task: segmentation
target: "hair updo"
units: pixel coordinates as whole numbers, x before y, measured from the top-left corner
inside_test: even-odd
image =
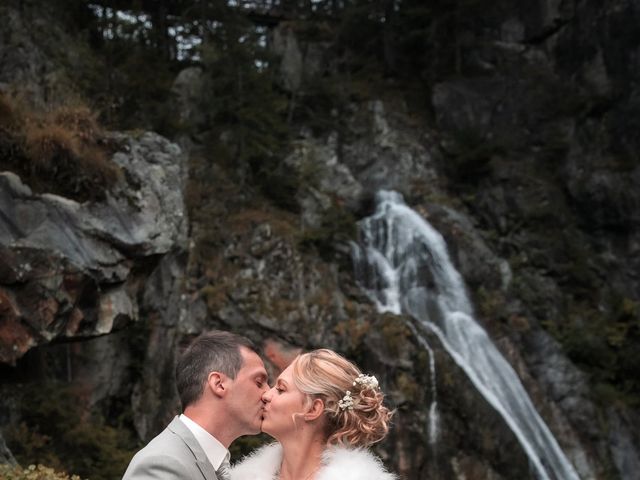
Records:
[[[299,390],[313,399],[319,398],[325,403],[326,427],[325,432],[328,444],[340,444],[359,447],[368,446],[383,439],[388,432],[392,412],[383,405],[384,394],[378,389],[354,383],[361,372],[354,364],[338,354],[328,349],[319,349],[298,356],[293,363],[293,380]],[[341,408],[339,404],[348,391],[351,392],[352,408]]]

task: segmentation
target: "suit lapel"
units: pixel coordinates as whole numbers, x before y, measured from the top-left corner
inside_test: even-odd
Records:
[[[207,460],[202,461],[197,459],[196,463],[198,467],[206,480],[219,480],[214,469],[210,462]]]
[[[177,415],[167,428],[181,438],[192,452],[195,458],[196,464],[200,470],[203,476],[207,480],[218,480],[215,470],[209,461],[204,451],[192,433],[180,419]]]
[[[217,477],[216,472],[213,467],[213,466],[209,460],[196,460],[196,464],[202,473],[202,476],[208,480],[218,480],[218,475]]]

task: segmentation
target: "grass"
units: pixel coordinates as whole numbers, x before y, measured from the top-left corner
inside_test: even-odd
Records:
[[[110,160],[103,131],[97,120],[97,115],[83,104],[64,105],[42,111],[35,111],[26,106],[18,97],[0,93],[0,169],[14,171],[35,193],[53,193],[82,202],[89,200],[99,200],[104,198],[107,192],[118,180],[122,174],[118,166]]]

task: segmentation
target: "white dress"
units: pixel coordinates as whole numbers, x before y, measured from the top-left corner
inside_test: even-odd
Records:
[[[353,449],[342,447],[333,446],[327,448],[323,454],[322,465],[315,476],[315,480],[397,480],[396,476],[386,471],[379,458],[366,449],[359,448]],[[275,443],[260,448],[244,458],[231,469],[231,480],[276,480],[282,460],[282,448],[280,444]]]

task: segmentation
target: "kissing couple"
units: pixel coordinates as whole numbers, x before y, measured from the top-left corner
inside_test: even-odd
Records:
[[[363,375],[355,365],[331,350],[321,349],[299,355],[278,377],[273,387],[269,387],[267,371],[253,343],[247,338],[225,331],[208,331],[196,338],[179,357],[176,366],[176,383],[183,410],[165,429],[134,456],[122,480],[181,479],[238,480],[396,480],[396,476],[386,471],[381,462],[367,447],[387,436],[391,412],[383,404],[383,395],[374,376]],[[230,468],[229,445],[240,436],[258,434],[261,430],[273,437],[275,442],[259,449]]]

